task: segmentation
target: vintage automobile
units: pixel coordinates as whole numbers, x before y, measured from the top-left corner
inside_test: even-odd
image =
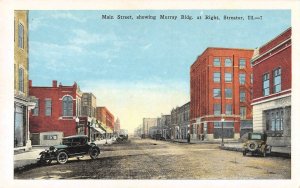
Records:
[[[247,133],[247,138],[243,146],[243,156],[246,156],[247,153],[249,153],[257,155],[263,155],[264,157],[268,154],[271,153],[271,146],[267,145],[266,140],[267,142],[267,135],[263,133]]]
[[[42,164],[49,164],[53,161],[51,160],[56,160],[59,164],[63,164],[67,162],[68,158],[75,157],[78,159],[88,154],[92,159],[96,159],[100,153],[100,148],[94,143],[89,143],[88,141],[88,137],[85,135],[73,135],[75,136],[64,137],[62,140],[62,144],[60,145],[51,146],[50,148],[45,150],[40,153],[40,157],[38,162]]]

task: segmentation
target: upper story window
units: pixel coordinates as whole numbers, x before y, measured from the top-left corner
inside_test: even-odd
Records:
[[[232,66],[232,62],[230,58],[226,58],[225,61],[225,67],[231,67]]]
[[[240,108],[240,118],[242,119],[246,119],[246,107],[242,106]]]
[[[219,104],[214,104],[214,115],[220,115],[221,113],[221,105]]]
[[[228,115],[232,115],[232,104],[226,104],[226,109],[225,114]]]
[[[250,83],[253,84],[253,73],[251,73],[250,76]]]
[[[51,116],[52,108],[52,100],[50,99],[45,99],[45,116]]]
[[[24,48],[24,26],[20,23],[19,22],[18,33],[18,47],[20,48]]]
[[[263,96],[266,96],[270,94],[270,90],[269,86],[270,88],[269,79],[269,73],[267,73],[263,75]]]
[[[221,65],[220,58],[214,58],[213,63],[214,66],[216,67],[220,67]]]
[[[225,82],[232,82],[232,73],[225,73]]]
[[[63,99],[63,116],[73,116],[73,101],[71,96],[65,96]]]
[[[245,102],[246,100],[246,94],[244,90],[240,90],[240,102]]]
[[[213,75],[213,79],[215,83],[219,83],[221,79],[221,77],[220,72],[214,72]]]
[[[242,69],[246,68],[246,60],[244,59],[239,59],[239,68]]]
[[[232,98],[232,89],[230,88],[226,88],[225,91],[225,98]]]
[[[38,116],[39,114],[39,99],[34,99],[35,107],[36,108],[32,109],[32,115],[34,116]]]
[[[217,88],[213,89],[213,97],[216,98],[220,98],[221,96],[221,92],[220,88]]]
[[[281,68],[277,68],[276,70],[275,68],[273,75],[274,75],[274,79],[273,84],[274,82],[274,87],[273,89],[274,93],[280,92],[281,90]]]
[[[244,73],[240,73],[239,76],[239,81],[241,85],[244,85],[246,81],[246,74]]]
[[[19,91],[24,92],[24,69],[23,68],[19,68]]]

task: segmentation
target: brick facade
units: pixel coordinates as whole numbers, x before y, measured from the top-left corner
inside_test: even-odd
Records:
[[[253,109],[253,113],[254,131],[261,132],[266,132],[268,136],[268,144],[274,146],[284,146],[291,147],[291,81],[292,77],[291,64],[291,52],[292,40],[291,42],[292,29],[288,27],[288,29],[256,50],[255,54],[253,57],[252,61],[254,76],[254,90],[253,88],[254,97],[252,101]]]
[[[114,128],[114,115],[105,107],[97,107],[96,110],[96,116],[97,120],[98,120],[103,124],[110,128],[113,132]]]
[[[245,49],[217,48],[207,48],[197,59],[191,66],[190,71],[190,93],[191,97],[190,110],[190,117],[191,123],[190,130],[192,139],[212,139],[220,137],[220,132],[218,136],[216,131],[218,131],[222,122],[221,119],[223,119],[224,127],[229,128],[224,131],[228,138],[238,138],[240,135],[241,121],[243,121],[243,125],[248,123],[248,127],[251,126],[252,113],[251,100],[251,95],[252,83],[251,78],[252,70],[250,60],[253,54],[253,50]],[[242,108],[246,110],[245,115],[240,116],[240,109]],[[244,83],[240,84],[240,77],[245,78]],[[231,88],[231,94],[226,97],[225,90],[229,92]],[[243,67],[239,67],[242,62],[246,65]],[[244,92],[244,96],[242,102],[240,98]],[[230,65],[231,66],[225,66],[225,61]],[[219,113],[215,114],[216,109],[218,109]],[[214,90],[218,94],[215,96]],[[229,109],[227,113],[225,108]]]
[[[76,82],[70,86],[64,86],[60,83],[57,87],[57,81],[54,80],[51,87],[32,86],[32,82],[30,80],[29,92],[30,96],[36,100],[37,104],[35,109],[31,112],[30,117],[31,126],[30,127],[30,131],[33,136],[40,133],[53,131],[58,132],[62,132],[64,137],[66,136],[75,135],[78,133],[77,126],[76,117],[81,116],[81,98],[82,94],[78,87]],[[70,98],[69,105],[69,113],[66,112],[63,107],[65,98]],[[51,101],[48,106],[46,109],[46,101]],[[37,138],[34,138],[37,145],[38,143]]]

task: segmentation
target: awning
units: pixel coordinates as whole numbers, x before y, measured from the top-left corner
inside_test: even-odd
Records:
[[[93,130],[97,130],[95,131],[102,133],[100,134],[104,134],[106,132],[102,130],[102,129],[94,127],[92,127]]]

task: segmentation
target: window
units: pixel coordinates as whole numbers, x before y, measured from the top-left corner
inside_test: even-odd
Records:
[[[34,116],[38,116],[39,114],[39,99],[35,99],[35,101],[34,99],[35,107],[32,111],[32,115]]]
[[[214,89],[213,90],[213,97],[216,98],[220,98],[221,96],[221,90],[218,88]]]
[[[213,75],[213,79],[215,83],[219,83],[221,79],[221,77],[220,72],[214,72]]]
[[[23,68],[19,68],[19,91],[24,92],[24,69]]]
[[[232,74],[230,73],[225,73],[225,82],[232,82]]]
[[[222,128],[221,122],[214,122],[213,125],[214,123],[214,128]]]
[[[225,61],[225,67],[231,67],[232,65],[231,59],[230,58],[226,58]]]
[[[232,98],[232,89],[230,88],[226,88],[225,91],[225,98]]]
[[[273,89],[274,93],[280,92],[281,90],[281,68],[277,68],[279,69],[274,70],[273,76],[274,74],[274,79],[273,84],[274,82],[274,87]]]
[[[251,73],[250,76],[250,83],[253,84],[253,73]]]
[[[266,96],[270,94],[269,81],[269,73],[267,73],[263,75],[263,96]]]
[[[24,26],[20,23],[19,22],[18,33],[18,47],[20,48],[24,48]]]
[[[232,104],[226,104],[226,109],[225,114],[228,115],[232,115]]]
[[[239,59],[239,68],[242,69],[246,68],[246,60],[244,59]]]
[[[214,66],[216,67],[220,67],[221,66],[220,59],[221,58],[214,58],[213,63]]]
[[[45,99],[45,116],[51,116],[52,108],[52,100],[50,99]]]
[[[65,96],[63,99],[63,116],[73,116],[73,104],[72,97],[68,96]]]
[[[221,105],[219,104],[214,104],[214,115],[220,115],[221,113]]]
[[[240,90],[240,102],[245,102],[246,100],[246,94],[244,90]]]
[[[246,107],[242,106],[240,108],[240,118],[242,119],[246,119]]]
[[[278,132],[280,134],[277,136],[281,136],[282,133],[284,128],[284,118],[285,117],[287,121],[285,121],[286,122],[290,121],[290,116],[289,111],[290,113],[290,107],[286,107],[285,109],[281,108],[269,110],[264,112],[266,121],[266,127],[267,133],[271,133],[271,134],[275,133],[274,137],[275,136],[276,136]],[[285,113],[287,114],[284,114]]]
[[[239,80],[241,85],[244,85],[245,83],[246,77],[245,73],[240,73],[239,76]]]

